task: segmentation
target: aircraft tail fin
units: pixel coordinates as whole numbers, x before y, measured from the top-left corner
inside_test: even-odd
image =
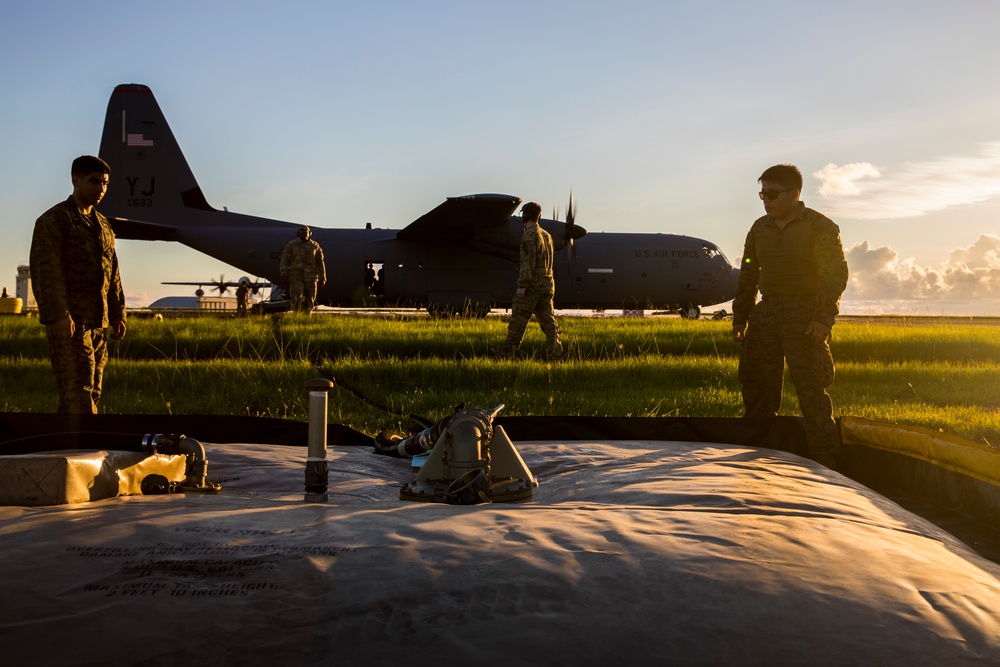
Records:
[[[123,84],[116,87],[109,101],[99,154],[112,168],[108,192],[99,209],[106,217],[127,221],[135,228],[141,228],[144,222],[159,228],[161,236],[165,231],[164,226],[172,229],[191,216],[179,215],[194,210],[214,211],[205,198],[149,87],[139,84]]]

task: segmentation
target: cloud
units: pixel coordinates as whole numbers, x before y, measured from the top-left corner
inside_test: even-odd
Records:
[[[125,301],[128,308],[146,307],[152,300],[148,292],[144,291],[133,291],[125,290]]]
[[[851,274],[844,300],[883,300],[950,299],[973,300],[1000,298],[1000,237],[992,235],[981,235],[973,245],[952,251],[947,261],[939,268],[921,267],[911,258],[900,259],[897,252],[888,246],[872,248],[867,241],[856,244],[845,253]]]
[[[857,182],[867,178],[881,178],[881,170],[868,163],[855,163],[839,166],[830,163],[812,175],[821,182],[818,193],[823,198],[858,195],[862,193],[862,188]]]
[[[969,156],[950,156],[924,162],[906,163],[895,169],[879,167],[866,162],[853,163],[841,166],[830,163],[811,175],[820,183],[816,192],[824,201],[823,210],[836,218],[867,219],[884,219],[916,217],[955,206],[974,204],[1000,197],[1000,141],[981,144],[977,153]]]
[[[971,246],[955,250],[950,253],[948,264],[953,265],[963,264],[974,269],[1000,269],[1000,237],[989,235],[981,235],[977,241]]]

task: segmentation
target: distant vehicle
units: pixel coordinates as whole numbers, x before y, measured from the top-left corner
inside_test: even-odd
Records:
[[[23,302],[20,297],[9,297],[5,288],[0,299],[0,315],[9,314],[17,315],[22,313],[23,306]]]
[[[430,311],[486,313],[491,308],[509,308],[516,285],[517,261],[522,228],[520,217],[512,217],[522,199],[505,194],[476,194],[450,198],[402,229],[326,229],[312,226],[312,235],[326,254],[328,281],[316,296],[319,304],[335,306],[366,305],[372,299],[385,306],[425,307]],[[112,166],[111,184],[99,210],[109,218],[118,238],[178,242],[249,273],[280,285],[279,262],[282,249],[294,237],[298,224],[217,210],[207,202],[149,87],[137,84],[117,85],[109,102],[99,155]],[[733,299],[738,271],[714,243],[683,235],[639,233],[590,233],[576,224],[572,199],[566,221],[543,219],[540,224],[552,235],[557,255],[555,265],[556,309],[667,309],[696,319],[702,307]],[[369,262],[381,273],[371,291],[364,284]]]

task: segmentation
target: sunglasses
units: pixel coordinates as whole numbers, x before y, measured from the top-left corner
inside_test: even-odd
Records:
[[[775,200],[777,197],[786,192],[791,191],[787,189],[782,190],[772,189],[768,189],[762,191],[757,194],[761,200]]]

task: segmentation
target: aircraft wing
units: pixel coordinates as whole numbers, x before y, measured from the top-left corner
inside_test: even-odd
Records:
[[[169,225],[136,221],[122,218],[110,218],[109,220],[116,238],[120,239],[158,241],[177,241],[177,228]]]
[[[200,296],[205,285],[211,286],[221,295],[226,293],[231,288],[237,288],[245,279],[252,294],[258,294],[261,289],[274,287],[272,283],[265,281],[252,281],[245,277],[237,281],[216,280],[200,281],[196,282],[192,281],[165,281],[160,283],[164,285],[179,285],[198,286],[199,292],[196,293]]]
[[[166,285],[177,285],[200,286],[209,285],[215,287],[225,287],[223,288],[238,287],[241,281],[220,281],[208,280],[206,281],[164,281],[159,284]],[[268,287],[272,287],[271,283],[266,281],[262,282],[248,280],[248,285],[251,287],[263,288]]]
[[[521,201],[520,197],[498,194],[478,194],[458,197],[450,197],[443,203],[411,223],[397,234],[399,240],[432,241],[464,240],[471,237],[476,228],[506,225]]]

